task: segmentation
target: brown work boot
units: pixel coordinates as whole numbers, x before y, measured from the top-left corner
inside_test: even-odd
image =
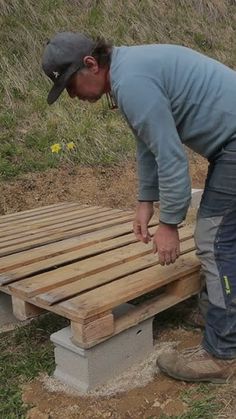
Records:
[[[215,383],[224,383],[230,380],[234,376],[236,376],[236,358],[231,360],[224,360],[215,357],[203,349],[201,345],[180,351],[174,350],[160,354],[156,362],[161,371],[176,379],[193,382],[201,382],[203,381]]]

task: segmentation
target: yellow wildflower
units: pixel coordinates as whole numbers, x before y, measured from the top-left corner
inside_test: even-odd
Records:
[[[62,148],[60,144],[59,143],[55,143],[57,144],[54,144],[50,147],[53,154],[54,153],[59,153],[59,152]]]
[[[75,147],[75,143],[74,142],[70,142],[66,144],[67,149],[69,150],[73,150]]]

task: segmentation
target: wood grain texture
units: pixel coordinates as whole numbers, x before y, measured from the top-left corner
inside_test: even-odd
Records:
[[[72,342],[77,345],[83,345],[89,343],[91,344],[105,337],[111,336],[114,331],[114,319],[112,313],[108,313],[91,322],[87,324],[78,323],[71,321],[72,338]]]
[[[128,213],[123,211],[119,210],[100,209],[95,207],[94,209],[73,209],[66,212],[63,210],[59,215],[57,212],[49,214],[51,216],[41,216],[36,219],[31,220],[31,218],[18,221],[13,221],[8,224],[10,225],[0,225],[0,231],[1,235],[0,240],[1,243],[12,238],[16,238],[20,237],[23,233],[35,231],[38,229],[49,226],[51,227],[54,226],[63,225],[64,222],[69,220],[70,222],[74,220],[82,222],[97,219],[106,219],[106,216],[117,214],[124,215]]]
[[[124,217],[133,217],[133,212],[125,213],[111,213],[93,216],[87,217],[80,219],[76,218],[71,220],[70,219],[66,221],[54,223],[54,222],[48,224],[47,226],[40,228],[40,226],[36,226],[36,229],[32,228],[27,228],[23,229],[21,233],[15,233],[8,235],[4,237],[0,240],[0,248],[5,247],[18,243],[22,243],[28,240],[28,238],[36,238],[46,236],[55,232],[62,231],[77,229],[85,227],[95,226],[104,222],[106,223],[109,220],[113,220],[115,221],[123,218]],[[1,234],[1,228],[0,231]]]
[[[58,286],[47,292],[41,294],[36,297],[36,300],[45,304],[51,305],[70,298],[81,293],[113,281],[159,264],[157,256],[150,251],[147,255],[140,255],[139,257],[118,265],[94,274],[84,278],[80,278],[63,286]],[[181,248],[182,254],[194,250],[194,242],[192,238],[183,242]]]
[[[152,244],[150,243],[146,246],[139,242],[136,242],[92,257],[86,258],[78,262],[70,264],[52,271],[36,275],[32,277],[11,283],[11,282],[24,276],[24,272],[28,271],[30,265],[18,269],[15,273],[14,271],[6,273],[2,275],[2,284],[8,281],[10,282],[9,289],[16,295],[23,297],[33,297],[39,294],[45,293],[54,288],[74,282],[79,279],[86,278],[92,275],[125,263],[148,254],[152,254]],[[186,235],[187,238],[190,234],[188,229],[183,229],[182,236]],[[152,255],[154,260],[156,261],[155,255]],[[190,248],[193,247],[193,243],[191,242]],[[89,251],[86,247],[85,252]],[[186,246],[189,250],[189,245]]]
[[[43,313],[44,311],[42,308],[38,307],[27,302],[14,296],[12,296],[12,306],[13,312],[14,314],[17,319],[23,321],[39,315]]]
[[[71,320],[73,342],[87,349],[114,335],[147,319],[200,291],[200,263],[195,254],[195,247],[192,226],[183,226],[179,230],[181,245],[181,255],[174,265],[160,266],[157,255],[153,255],[152,242],[146,245],[137,241],[132,231],[133,212],[113,209],[86,206],[75,203],[63,203],[0,217],[0,290],[11,295],[15,315],[22,320],[38,315],[45,309],[66,317]],[[145,299],[120,317],[114,317],[112,311],[120,305],[147,294]],[[153,218],[149,228],[151,235],[155,233],[159,219]],[[149,292],[155,293],[155,297],[150,297]]]
[[[184,275],[188,275],[199,272],[200,264],[197,258],[193,252],[181,257],[174,265],[164,266],[158,265],[125,277],[94,289],[69,300],[64,301],[58,305],[65,316],[73,312],[74,317],[81,319],[96,315],[103,311],[111,309],[118,305],[131,300],[156,289],[180,278]]]
[[[74,207],[78,207],[78,203],[57,203],[59,204],[54,204],[42,207],[32,209],[8,214],[1,216],[0,217],[0,224],[1,224],[11,223],[11,221],[34,217],[40,217],[40,216],[45,214],[49,214],[56,211],[60,212],[61,211],[65,212],[67,210]],[[89,206],[87,205],[82,205],[81,208],[83,207],[84,208]]]
[[[22,238],[11,241],[8,245],[4,244],[4,246],[0,247],[0,256],[3,256],[19,252],[25,250],[30,249],[59,241],[65,239],[71,238],[80,235],[104,229],[110,226],[120,225],[128,222],[132,223],[133,216],[129,215],[125,215],[112,220],[98,222],[94,224],[90,224],[83,227],[81,225],[77,227],[75,225],[69,226],[63,228],[59,228],[53,231],[41,232],[31,236],[26,236]],[[129,228],[132,230],[132,227]]]
[[[23,251],[19,251],[18,253],[1,257],[0,272],[8,271],[14,268],[29,264],[65,253],[78,249],[93,245],[113,238],[128,234],[132,231],[132,225],[129,221],[124,223],[112,226],[93,232],[87,233],[70,238],[61,240],[41,246]]]

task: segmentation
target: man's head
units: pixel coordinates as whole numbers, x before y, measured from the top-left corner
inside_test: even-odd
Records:
[[[110,86],[108,73],[110,64],[111,45],[102,40],[94,41],[83,34],[70,32],[63,32],[55,35],[48,43],[44,51],[42,62],[42,66],[45,73],[54,83],[54,84],[48,96],[48,103],[51,104],[55,102],[65,88],[71,98],[77,97],[82,100],[87,100],[90,102],[96,102],[105,93],[109,92]]]

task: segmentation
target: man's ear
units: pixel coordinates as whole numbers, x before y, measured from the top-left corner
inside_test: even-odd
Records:
[[[91,72],[95,74],[99,71],[99,67],[97,62],[95,58],[91,56],[85,56],[83,60],[85,67],[91,71]]]

